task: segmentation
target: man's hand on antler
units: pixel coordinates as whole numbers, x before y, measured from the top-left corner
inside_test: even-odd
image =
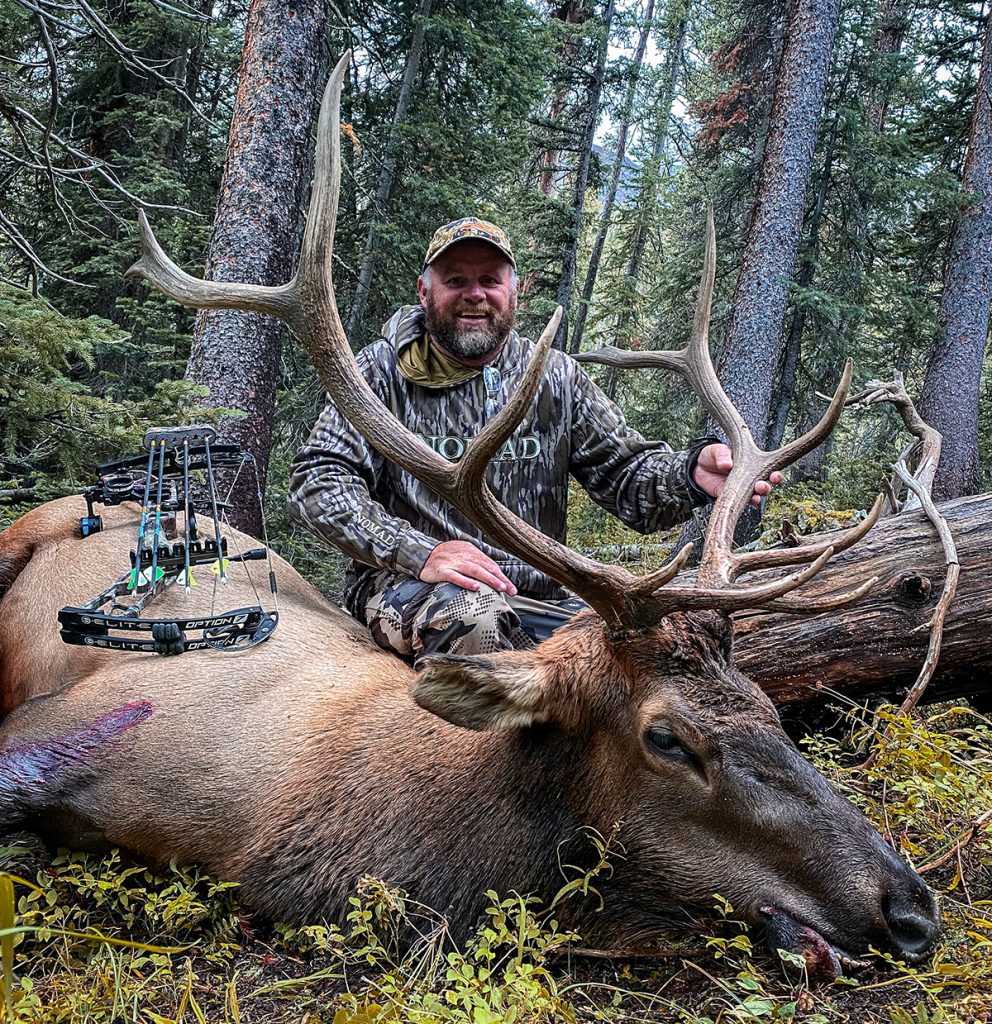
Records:
[[[693,480],[698,487],[713,498],[717,497],[723,490],[728,476],[733,466],[732,450],[725,444],[710,444],[701,450],[692,473]],[[756,506],[760,505],[762,498],[770,494],[773,485],[780,484],[783,478],[779,471],[771,472],[769,480],[760,480],[755,483],[751,504]]]

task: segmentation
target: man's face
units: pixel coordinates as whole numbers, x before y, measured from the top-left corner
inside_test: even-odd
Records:
[[[430,336],[451,354],[468,361],[480,361],[500,349],[514,323],[518,287],[510,262],[498,251],[487,243],[466,241],[453,246],[433,261],[426,281],[423,275],[417,280],[420,302],[425,311],[425,324]]]

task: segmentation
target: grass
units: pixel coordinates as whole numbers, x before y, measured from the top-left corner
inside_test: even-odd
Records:
[[[63,851],[52,857],[30,843],[0,849],[0,938],[4,1020],[83,1024],[172,1024],[274,1022],[361,1024],[391,1021],[462,1024],[537,1021],[671,1021],[685,1024],[804,1020],[813,1024],[968,1024],[992,1019],[992,733],[989,721],[965,707],[936,707],[911,720],[888,710],[852,713],[844,740],[807,739],[807,755],[859,804],[894,846],[922,870],[941,898],[945,934],[931,962],[918,967],[891,963],[828,987],[810,988],[794,958],[782,953],[787,969],[756,946],[729,906],[719,900],[701,936],[672,937],[649,956],[627,961],[582,956],[578,937],[561,931],[550,908],[522,895],[491,893],[486,920],[470,944],[455,949],[440,917],[371,878],[355,894],[347,927],[259,925],[239,909],[237,888],[179,866],[157,874],[114,853],[102,858]],[[559,899],[595,898],[596,871],[564,884]],[[401,926],[414,928],[419,938],[403,956],[396,937]],[[856,768],[867,744],[884,744],[868,771]]]

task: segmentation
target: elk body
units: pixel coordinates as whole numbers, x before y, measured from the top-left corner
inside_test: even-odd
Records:
[[[106,509],[104,532],[83,540],[76,535],[83,500],[67,497],[31,512],[0,536],[0,577],[8,582],[0,606],[0,679],[7,702],[24,702],[7,716],[0,734],[0,821],[7,827],[26,825],[54,842],[93,849],[123,846],[154,863],[197,862],[241,885],[244,902],[277,919],[341,918],[360,876],[373,873],[447,915],[460,933],[477,921],[487,888],[540,893],[547,900],[565,883],[558,864],[573,863],[592,852],[585,829],[617,836],[612,877],[598,881],[606,906],[576,905],[574,922],[589,940],[610,943],[645,938],[680,919],[680,908],[709,908],[717,891],[752,921],[770,920],[775,942],[810,950],[814,935],[844,956],[873,946],[911,957],[926,950],[936,933],[933,903],[921,881],[885,844],[862,815],[805,762],[783,732],[768,697],[731,665],[728,619],[716,612],[675,613],[651,628],[611,640],[597,615],[586,612],[535,650],[473,658],[437,658],[420,674],[373,646],[363,628],[327,603],[286,564],[279,564],[281,625],[268,642],[245,654],[198,653],[172,659],[67,647],[57,638],[56,613],[61,604],[83,601],[133,545],[136,508]],[[249,586],[234,573],[226,597],[251,603]],[[161,614],[180,613],[181,597],[163,599]]]
[[[282,317],[299,331],[336,402],[372,444],[481,524],[497,542],[581,594],[592,607],[534,650],[474,657],[434,656],[417,672],[374,646],[362,629],[281,563],[279,628],[263,646],[241,654],[205,652],[172,659],[63,647],[55,629],[57,608],[84,600],[129,556],[138,509],[107,509],[105,531],[84,540],[75,536],[83,501],[69,498],[38,508],[0,535],[0,685],[9,714],[0,731],[0,824],[27,824],[59,842],[95,848],[119,844],[155,862],[195,861],[240,884],[245,902],[276,919],[342,918],[359,877],[372,873],[446,915],[457,933],[471,929],[484,906],[484,890],[533,892],[549,900],[562,885],[561,863],[581,863],[591,850],[588,829],[616,839],[612,875],[599,881],[605,909],[578,903],[568,912],[590,942],[632,942],[658,933],[688,908],[708,908],[718,892],[749,920],[766,923],[773,944],[803,952],[815,970],[828,972],[871,946],[916,959],[932,945],[938,929],[935,905],[921,879],[892,852],[861,814],[799,756],[763,691],[732,667],[728,610],[759,604],[796,608],[791,591],[820,569],[834,548],[823,546],[774,555],[730,554],[730,534],[756,479],[786,465],[828,432],[843,403],[842,388],[820,427],[783,450],[761,453],[719,387],[705,348],[714,256],[711,236],[692,341],[686,353],[658,353],[690,378],[732,439],[736,465],[714,510],[696,588],[670,584],[684,558],[644,579],[589,561],[543,537],[500,506],[484,482],[487,461],[513,430],[533,394],[521,387],[454,468],[386,417],[357,371],[334,308],[329,263],[337,196],[337,99],[344,60],[330,82],[321,115],[314,190],[297,279],[281,289],[195,282],[168,261],[146,229],[144,258],[133,268],[187,304],[261,309]],[[737,579],[753,568],[806,563],[793,575],[746,589]],[[234,575],[224,602],[252,604],[249,586]],[[169,592],[156,614],[180,614],[179,595]],[[538,346],[538,360],[554,335],[555,318]],[[851,545],[867,526],[838,540]],[[253,543],[230,534],[235,549]]]

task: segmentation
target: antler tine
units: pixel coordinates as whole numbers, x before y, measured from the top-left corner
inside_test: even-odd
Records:
[[[869,532],[880,516],[885,504],[885,496],[879,494],[865,519],[854,527],[832,533],[824,540],[791,548],[746,552],[735,555],[735,579],[744,573],[796,564],[813,559],[829,549],[835,554],[852,547]],[[833,610],[855,602],[868,593],[878,581],[878,577],[872,577],[866,581],[837,595],[820,597],[798,596],[787,596],[767,602],[763,607],[772,611],[780,611],[798,614],[815,614]]]
[[[648,368],[653,369],[664,369],[674,372],[683,373],[685,350],[622,350],[612,346],[605,346],[589,352],[573,354],[572,358],[581,363],[586,362],[626,369]]]
[[[834,553],[832,548],[827,548],[816,560],[791,575],[745,588],[707,587],[669,587],[656,592],[651,599],[652,611],[655,618],[677,611],[710,609],[730,612],[763,606],[787,594],[812,579],[823,567]]]
[[[878,520],[885,503],[885,495],[879,495],[865,519],[855,526],[829,534],[827,539],[815,543],[798,545],[790,548],[781,548],[744,552],[735,555],[735,579],[746,573],[759,570],[798,564],[812,560],[829,547],[838,553],[852,546],[865,536]]]
[[[873,576],[861,584],[840,594],[829,597],[786,596],[768,602],[762,606],[767,610],[810,615],[834,610],[856,602],[868,594],[879,581],[879,576]]]
[[[640,578],[633,588],[633,594],[635,598],[649,598],[658,590],[672,580],[685,566],[695,547],[690,541],[681,549],[671,561],[659,569]]]
[[[125,273],[125,277],[142,277],[169,297],[184,305],[199,308],[217,308],[260,311],[275,316],[296,329],[300,320],[300,309],[297,296],[289,285],[273,287],[230,282],[206,281],[190,276],[168,257],[155,237],[144,210],[139,210],[138,216],[143,255]]]
[[[732,582],[733,564],[731,551],[734,531],[739,516],[750,500],[754,483],[762,474],[762,453],[754,441],[750,428],[732,402],[719,381],[708,347],[708,333],[715,278],[715,231],[712,204],[707,212],[704,266],[691,336],[686,351],[685,376],[705,407],[727,435],[733,452],[733,467],[711,512],[709,527],[702,549],[696,584],[703,588],[724,586]]]
[[[773,452],[769,453],[768,470],[786,468],[822,443],[835,427],[844,409],[851,383],[853,372],[853,360],[848,358],[845,363],[841,378],[826,411],[818,422],[809,430],[799,437]]]

